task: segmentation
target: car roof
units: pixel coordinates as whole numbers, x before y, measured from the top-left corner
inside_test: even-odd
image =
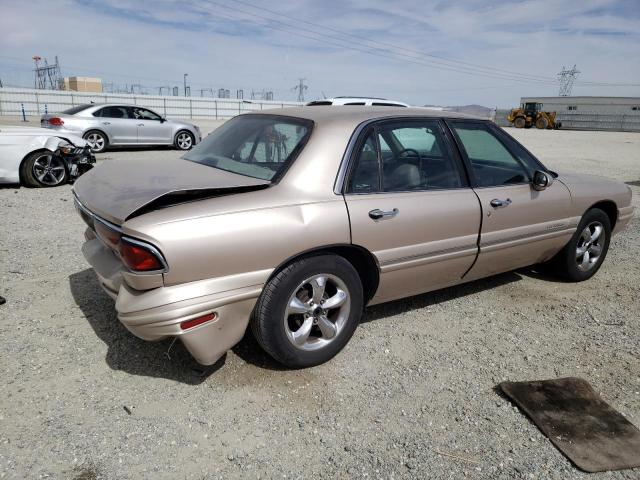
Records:
[[[338,122],[358,124],[368,120],[372,120],[399,117],[450,118],[486,120],[486,118],[455,112],[437,110],[421,107],[349,106],[302,106],[265,110],[250,113],[276,115],[293,117],[311,120],[317,123],[331,123]]]

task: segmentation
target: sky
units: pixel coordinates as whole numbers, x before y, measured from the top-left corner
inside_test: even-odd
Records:
[[[472,103],[501,108],[517,105],[521,96],[553,96],[558,94],[557,72],[576,63],[579,73],[572,95],[640,96],[640,0],[528,0],[522,1],[442,0],[286,0],[274,1],[249,0],[0,0],[0,78],[5,85],[33,86],[33,54],[51,60],[58,55],[64,76],[96,76],[118,85],[142,84],[153,94],[162,86],[180,86],[182,92],[183,74],[187,73],[192,96],[201,96],[201,89],[243,90],[247,99],[250,91],[272,90],[276,99],[296,100],[298,79],[305,78],[305,100],[344,95],[384,97],[417,105],[463,105]]]

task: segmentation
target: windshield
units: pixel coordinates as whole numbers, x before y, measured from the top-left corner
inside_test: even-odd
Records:
[[[256,115],[244,114],[228,121],[209,135],[192,150],[182,157],[187,160],[217,168],[234,173],[270,181],[272,181],[283,174],[305,144],[311,132],[313,123],[309,120],[273,115]]]

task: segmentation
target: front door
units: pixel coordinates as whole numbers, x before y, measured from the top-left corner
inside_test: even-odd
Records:
[[[350,172],[344,191],[351,224],[352,242],[365,248],[374,254],[380,267],[380,283],[378,291],[371,304],[408,296],[458,283],[476,259],[481,215],[478,199],[469,186],[459,158],[451,148],[451,140],[440,121],[429,119],[384,121],[374,125],[363,133],[352,155]]]
[[[569,217],[570,193],[561,182],[554,182],[543,191],[537,191],[532,188],[531,180],[535,171],[545,168],[520,145],[499,129],[485,122],[461,121],[448,121],[470,169],[474,189],[479,198],[483,213],[479,257],[465,279],[470,280],[538,263],[550,258],[564,246],[575,230],[577,220]]]
[[[171,125],[154,112],[145,108],[137,107],[133,107],[133,114],[136,120],[137,132],[137,142],[141,144],[169,144],[173,143],[172,133],[172,129]]]

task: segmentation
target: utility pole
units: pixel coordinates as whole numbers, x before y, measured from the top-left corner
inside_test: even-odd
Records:
[[[581,72],[576,69],[575,63],[571,70],[567,69],[563,66],[561,71],[557,75],[560,83],[559,92],[559,96],[570,96],[574,82],[577,76]]]
[[[183,76],[184,86],[184,95],[186,98],[187,94],[187,78],[188,74],[186,73],[185,72]]]
[[[304,93],[308,88],[308,86],[304,84],[305,78],[300,78],[299,80],[299,84],[293,87],[292,90],[294,91],[298,90],[298,96],[297,101],[300,102],[304,102]]]

